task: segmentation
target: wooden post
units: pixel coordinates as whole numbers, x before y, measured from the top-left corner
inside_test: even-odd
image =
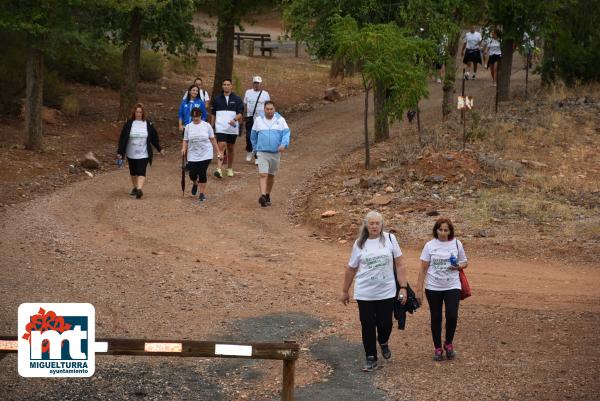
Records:
[[[528,51],[526,58],[526,67],[525,86],[525,98],[527,101],[528,95],[528,81],[529,71],[531,60],[531,51]]]
[[[228,343],[220,344],[212,341],[168,340],[130,339],[108,338],[97,338],[96,343],[106,343],[106,348],[102,351],[95,351],[99,355],[125,355],[148,356],[177,357],[189,357],[265,359],[283,360],[283,376],[281,396],[282,401],[294,401],[295,363],[299,355],[299,345],[294,341],[286,341],[282,343]],[[0,360],[10,353],[17,353],[17,336],[0,336]]]
[[[295,364],[295,360],[283,360],[283,373],[282,394],[281,401],[294,401],[294,390]]]
[[[466,145],[466,113],[465,108],[464,106],[461,110],[461,118],[463,125],[463,150],[465,149]],[[465,95],[465,70],[463,67],[462,82],[462,91],[461,89],[462,96],[465,102],[466,102]]]
[[[498,78],[501,67],[501,59],[498,59],[496,63],[496,78],[497,76],[496,83],[495,103],[495,113],[499,112],[498,111],[499,95],[499,91]]]
[[[299,57],[299,42],[297,39],[295,42],[295,56],[296,58]]]

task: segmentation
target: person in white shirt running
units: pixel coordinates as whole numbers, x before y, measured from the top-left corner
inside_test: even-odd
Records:
[[[466,66],[465,79],[474,79],[477,71],[477,64],[482,64],[482,55],[480,49],[482,38],[481,33],[476,31],[473,25],[465,35],[464,41],[461,53],[463,57],[463,62]],[[471,67],[473,67],[473,74],[470,76]]]
[[[246,141],[246,162],[252,162],[253,156],[252,144],[250,139],[253,123],[255,118],[264,115],[264,104],[271,99],[269,93],[265,90],[262,89],[262,78],[259,76],[253,76],[253,85],[252,89],[248,89],[245,93],[243,100],[245,108],[245,119]]]
[[[213,149],[219,160],[223,157],[218,149],[218,145],[214,133],[212,126],[208,123],[201,120],[201,110],[197,108],[192,110],[192,121],[185,127],[181,150],[181,154],[187,157],[187,169],[193,184],[191,191],[192,195],[196,195],[199,185],[200,192],[199,199],[200,203],[206,201],[206,197],[207,169],[213,158]]]
[[[461,294],[461,282],[459,276],[459,271],[467,268],[468,264],[462,243],[455,238],[453,225],[450,219],[443,217],[437,220],[433,228],[434,239],[430,240],[424,247],[420,257],[421,263],[417,287],[415,293],[418,301],[422,304],[424,288],[429,307],[431,318],[431,332],[435,349],[433,359],[442,362],[444,350],[448,359],[453,359],[456,355],[453,344],[454,337],[458,319],[458,312]],[[442,310],[444,303],[446,324],[445,341],[442,349],[441,335],[442,331]]]
[[[378,211],[370,211],[365,217],[357,239],[354,244],[351,256],[345,271],[341,300],[345,306],[350,302],[349,289],[355,278],[354,299],[357,300],[362,331],[362,339],[366,357],[366,362],[362,370],[368,372],[377,368],[377,342],[379,342],[383,358],[388,360],[391,356],[388,342],[393,326],[392,317],[396,293],[396,281],[393,268],[396,269],[397,281],[400,287],[398,298],[402,304],[406,304],[408,287],[406,271],[403,261],[402,252],[394,235],[384,231],[384,224],[383,217]]]
[[[493,83],[493,87],[497,85],[497,79],[498,65],[501,59],[502,52],[501,51],[501,44],[497,37],[497,33],[496,30],[492,30],[490,38],[486,39],[484,52],[485,52],[487,59],[487,67],[490,71]]]

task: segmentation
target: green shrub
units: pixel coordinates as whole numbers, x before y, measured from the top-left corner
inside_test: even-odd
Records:
[[[25,72],[26,54],[22,38],[18,35],[0,31],[0,41],[1,45],[0,50],[0,114],[14,114],[19,112],[20,106],[20,99],[25,95]]]
[[[43,105],[51,107],[56,108],[60,107],[63,99],[69,92],[65,85],[64,80],[59,75],[56,71],[49,71],[45,70],[43,80]]]
[[[58,54],[52,59],[47,61],[48,68],[55,71],[66,80],[94,85],[115,88],[119,88],[120,82],[122,51],[119,47],[112,45],[107,45],[99,49],[95,49],[89,52],[79,51],[74,54],[67,49],[63,52]]]
[[[140,67],[140,80],[145,81],[153,82],[158,80],[163,77],[164,68],[164,64],[162,58],[160,54],[151,50],[141,50]]]
[[[68,117],[78,117],[80,109],[79,102],[78,98],[74,95],[68,95],[63,98],[61,105],[61,110],[64,115]]]
[[[195,59],[190,57],[180,57],[172,56],[168,58],[169,62],[169,69],[174,73],[180,75],[191,75],[195,72],[197,63]]]
[[[555,16],[549,20],[546,30],[543,62],[541,68],[543,79],[547,82],[561,80],[570,85],[580,82],[600,81],[600,70],[597,65],[600,58],[600,29],[598,29],[597,22],[600,18],[600,0],[575,0],[562,3]]]

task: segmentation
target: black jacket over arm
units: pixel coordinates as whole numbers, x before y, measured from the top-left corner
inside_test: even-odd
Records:
[[[158,134],[151,121],[146,120],[148,135],[147,146],[147,150],[149,158],[149,164],[151,164],[153,156],[152,147],[153,146],[160,152],[162,148],[161,147],[159,141]],[[124,125],[120,134],[117,153],[124,158],[125,157],[133,120],[128,120]]]

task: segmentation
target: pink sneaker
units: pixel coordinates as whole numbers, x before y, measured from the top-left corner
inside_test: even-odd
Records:
[[[456,355],[456,352],[454,351],[453,344],[451,343],[445,343],[444,346],[444,351],[445,349],[447,359],[454,359]]]
[[[436,348],[434,352],[433,360],[436,361],[443,361],[444,359],[443,352],[442,348]]]

